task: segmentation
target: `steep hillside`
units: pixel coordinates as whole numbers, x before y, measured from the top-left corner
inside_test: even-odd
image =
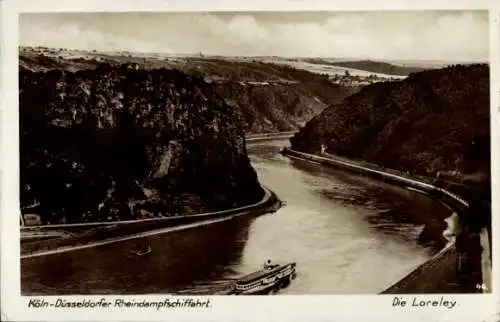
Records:
[[[24,212],[41,213],[43,221],[49,223],[131,219],[147,216],[168,216],[244,205],[258,200],[263,193],[247,157],[243,130],[238,113],[224,102],[204,80],[177,71],[163,69],[145,70],[121,66],[102,65],[95,69],[70,72],[57,69],[46,72],[34,72],[20,68],[20,135],[21,201]]]
[[[241,112],[245,125],[246,132],[251,133],[258,133],[288,131],[295,130],[304,125],[306,120],[310,119],[321,112],[327,106],[318,97],[309,97],[299,85],[289,85],[270,83],[253,84],[238,82],[225,82],[214,84],[214,88],[225,100],[231,106]]]
[[[328,152],[347,157],[361,159],[390,168],[416,172],[425,175],[435,175],[439,171],[452,171],[465,181],[469,180],[482,183],[489,191],[490,163],[489,73],[488,65],[459,65],[437,70],[432,70],[411,74],[409,78],[398,82],[379,83],[364,87],[360,92],[348,97],[341,103],[330,106],[306,125],[291,141],[294,149],[308,152],[317,153],[324,143]]]
[[[329,103],[338,102],[345,96],[346,90],[335,88],[326,80],[312,85],[301,83],[257,82],[222,82],[214,83],[214,88],[225,100],[228,104],[235,107],[241,114],[245,123],[245,131],[249,133],[275,132],[297,130],[309,120],[320,113]]]
[[[19,59],[21,67],[34,71],[44,71],[54,69],[59,69],[73,72],[84,69],[92,69],[104,62],[116,66],[126,63],[137,64],[138,68],[151,69],[165,68],[181,70],[187,74],[203,78],[208,82],[213,83],[216,90],[243,118],[245,131],[249,133],[276,132],[283,130],[295,130],[323,110],[326,106],[339,102],[348,95],[357,91],[358,87],[346,87],[335,84],[325,75],[317,74],[283,65],[268,63],[255,59],[211,57],[179,57],[141,56],[124,53],[109,53],[70,51],[60,49],[38,48],[21,48]]]

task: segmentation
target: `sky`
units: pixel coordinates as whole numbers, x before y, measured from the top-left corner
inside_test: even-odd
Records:
[[[288,12],[190,13],[27,13],[20,15],[20,45],[107,51],[127,51],[176,54],[202,53],[208,55],[249,56],[315,57],[402,60],[460,61],[467,62],[488,61],[488,11],[419,11],[397,12],[379,11],[375,12]]]

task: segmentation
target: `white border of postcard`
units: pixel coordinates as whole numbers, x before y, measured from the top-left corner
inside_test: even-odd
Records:
[[[89,11],[261,11],[269,10],[290,11],[313,11],[328,10],[333,11],[456,9],[490,9],[490,35],[492,152],[493,212],[493,227],[498,227],[500,170],[498,166],[500,133],[497,125],[499,121],[500,67],[499,61],[500,19],[499,3],[492,0],[429,0],[421,1],[387,0],[383,1],[363,0],[327,0],[233,1],[229,0],[207,1],[160,1],[149,0],[91,1],[76,0],[72,1],[7,0],[0,3],[2,12],[1,25],[1,127],[1,217],[1,319],[5,321],[80,321],[129,321],[133,320],[198,321],[366,321],[446,321],[463,322],[499,321],[500,303],[499,293],[498,260],[493,261],[493,293],[473,295],[414,295],[402,296],[410,302],[414,298],[433,300],[443,297],[457,301],[456,307],[452,309],[431,307],[423,308],[392,306],[394,295],[333,295],[245,297],[197,297],[201,300],[210,299],[210,308],[178,308],[174,309],[128,308],[117,309],[112,306],[89,308],[48,308],[38,309],[28,308],[29,297],[20,297],[20,269],[18,187],[18,71],[18,12]],[[165,295],[135,296],[80,296],[36,297],[42,299],[60,298],[65,301],[85,300],[99,302],[113,302],[120,298],[130,301],[140,302],[144,300],[161,302],[177,300]],[[498,230],[493,231],[493,258],[497,259],[499,247]],[[183,301],[187,297],[178,297]]]

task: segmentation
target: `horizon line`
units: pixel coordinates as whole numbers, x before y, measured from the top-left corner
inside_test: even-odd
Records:
[[[424,59],[402,59],[358,57],[360,58],[346,57],[318,56],[290,56],[268,55],[229,55],[208,53],[204,53],[201,51],[190,53],[153,52],[145,52],[126,50],[113,50],[109,51],[97,49],[83,49],[60,47],[52,47],[41,45],[18,45],[19,48],[43,48],[57,50],[76,51],[80,51],[92,53],[141,54],[173,56],[205,57],[224,57],[247,58],[273,58],[296,59],[334,59],[343,60],[344,62],[353,61],[396,62],[444,63],[471,64],[471,63],[478,64],[489,64],[489,60],[483,61],[485,60],[454,60]]]

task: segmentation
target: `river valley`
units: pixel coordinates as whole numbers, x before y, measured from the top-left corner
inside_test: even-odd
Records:
[[[278,212],[257,217],[241,217],[223,222],[148,237],[152,252],[143,258],[130,255],[140,240],[130,240],[46,256],[22,259],[22,292],[27,295],[78,294],[212,293],[220,285],[260,268],[268,258],[276,262],[297,262],[298,278],[280,294],[372,294],[380,292],[407,274],[440,250],[447,243],[442,234],[446,227],[444,219],[451,215],[449,208],[416,192],[393,186],[368,178],[356,176],[287,158],[279,154],[280,148],[288,144],[287,139],[248,144],[248,152],[262,184],[274,191],[285,204]]]

